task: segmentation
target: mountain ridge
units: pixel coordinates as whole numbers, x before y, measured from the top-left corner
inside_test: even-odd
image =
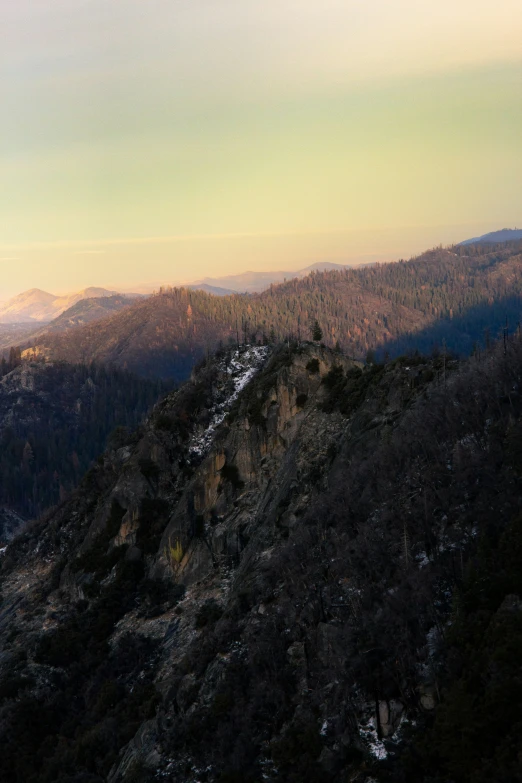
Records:
[[[74,304],[51,321],[42,325],[38,322],[31,322],[7,324],[0,324],[0,356],[7,353],[11,347],[21,345],[34,344],[42,335],[64,332],[75,327],[99,321],[120,310],[130,306],[134,300],[122,295],[115,295],[98,298],[94,297],[80,300]]]
[[[91,286],[74,293],[65,295],[56,295],[37,288],[28,289],[7,301],[0,304],[0,323],[8,324],[35,323],[50,322],[80,301],[85,299],[121,296],[130,299],[136,298],[141,295],[129,294],[121,295],[117,292],[98,287]]]
[[[277,285],[296,278],[302,278],[314,271],[323,271],[327,270],[352,268],[351,264],[341,264],[330,262],[316,262],[302,269],[293,271],[277,270],[262,272],[246,271],[242,273],[216,277],[206,277],[193,283],[188,284],[187,287],[192,288],[203,286],[207,286],[211,289],[226,290],[230,293],[261,293],[272,285]],[[217,295],[225,295],[220,293]]]
[[[457,246],[451,248],[435,248],[414,259],[353,269],[319,271],[275,286],[259,294],[240,294],[218,297],[184,288],[166,289],[90,326],[72,328],[65,334],[42,334],[24,354],[61,358],[74,363],[94,360],[126,367],[149,377],[169,377],[183,381],[196,362],[223,342],[245,342],[247,338],[264,341],[309,336],[310,321],[318,319],[322,327],[324,343],[333,347],[337,344],[347,353],[363,359],[370,349],[397,355],[405,350],[430,350],[445,339],[447,348],[465,353],[484,342],[486,330],[492,338],[502,329],[507,316],[512,329],[521,318],[522,302],[522,242],[493,245]]]
[[[493,244],[502,242],[515,241],[522,239],[522,229],[510,229],[504,228],[473,238],[461,242],[460,245],[479,244]]]

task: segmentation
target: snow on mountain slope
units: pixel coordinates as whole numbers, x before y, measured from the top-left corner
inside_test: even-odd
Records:
[[[188,452],[194,455],[203,456],[207,453],[211,445],[216,428],[223,422],[232,405],[237,399],[240,392],[261,368],[266,360],[269,350],[269,346],[249,346],[235,351],[227,368],[225,358],[220,362],[219,369],[226,372],[230,378],[231,383],[220,397],[211,411],[212,417],[210,424],[202,434],[196,434],[193,438]]]

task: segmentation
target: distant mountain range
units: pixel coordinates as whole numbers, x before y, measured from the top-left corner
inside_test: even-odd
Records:
[[[134,300],[142,298],[144,294],[132,293],[123,294],[100,287],[90,287],[74,293],[60,296],[35,288],[24,291],[6,302],[0,304],[0,324],[16,325],[25,335],[29,334],[25,325],[52,324],[51,331],[59,331],[70,326],[93,321],[107,314],[105,310],[112,311],[128,305]],[[186,287],[192,290],[200,290],[215,296],[225,296],[237,293],[258,293],[267,289],[273,284],[283,283],[287,280],[304,277],[313,272],[348,268],[348,266],[327,262],[319,262],[298,271],[245,272],[240,274],[213,278],[209,277],[190,283]],[[0,351],[4,341],[0,328]],[[55,320],[62,315],[66,316],[59,321]],[[104,304],[103,299],[111,300]],[[90,304],[86,304],[88,300],[92,300]]]
[[[238,291],[234,289],[230,288],[224,288],[216,286],[211,285],[206,283],[197,283],[195,284],[191,284],[186,287],[192,290],[199,290],[211,294],[215,296],[225,296],[233,294],[238,293]]]
[[[26,318],[25,324],[0,323],[0,353],[8,354],[11,345],[22,346],[26,355],[77,362],[105,362],[129,369],[145,377],[184,380],[198,360],[221,342],[281,339],[291,335],[305,340],[309,335],[309,319],[319,319],[327,346],[338,344],[352,355],[363,358],[368,350],[382,350],[394,355],[409,349],[430,350],[435,343],[465,353],[484,338],[484,329],[494,336],[507,317],[511,326],[522,321],[522,243],[513,241],[518,231],[507,229],[456,246],[431,250],[408,262],[364,265],[354,268],[328,262],[319,263],[295,272],[252,272],[197,281],[188,286],[163,290],[158,294],[137,300],[102,289],[90,288],[66,298],[35,290],[22,294],[0,309],[5,319]],[[47,324],[38,319],[79,297],[83,297]],[[496,240],[507,233],[508,241],[503,243]]]
[[[338,344],[349,355],[363,359],[370,349],[396,356],[411,350],[429,351],[445,342],[447,349],[468,353],[486,339],[485,332],[494,338],[507,319],[511,330],[522,320],[522,242],[501,245],[476,244],[433,249],[407,262],[381,264],[352,269],[335,267],[277,285],[261,293],[213,296],[202,290],[191,290],[186,287],[169,289],[124,307],[106,317],[62,331],[43,329],[38,337],[17,344],[27,348],[23,356],[65,360],[74,363],[102,362],[129,369],[144,377],[183,380],[189,375],[196,363],[221,343],[281,340],[291,336],[303,340],[310,339],[310,322],[317,319],[321,325],[324,343],[332,347]]]
[[[522,229],[509,229],[506,228],[488,233],[484,235],[466,240],[460,243],[462,245],[491,243],[492,244],[501,243],[509,241],[516,241],[522,239]]]
[[[80,301],[94,298],[98,299],[119,296],[123,296],[126,300],[131,300],[141,296],[137,294],[120,295],[116,292],[97,287],[90,287],[74,293],[60,296],[35,288],[26,291],[5,302],[0,304],[0,323],[6,324],[23,323],[47,323],[53,320]]]
[[[207,277],[186,286],[194,290],[203,290],[209,293],[220,296],[228,295],[232,293],[259,293],[264,291],[274,284],[280,284],[292,279],[305,277],[312,272],[321,272],[329,270],[339,270],[351,268],[351,265],[345,265],[328,262],[318,262],[300,270],[294,271],[286,271],[282,270],[276,271],[258,272],[248,271],[239,274],[220,277]]]
[[[35,288],[22,293],[0,305],[0,355],[14,345],[36,344],[43,335],[62,332],[77,326],[85,326],[108,317],[142,299],[146,296],[138,293],[121,294],[99,287],[90,287],[78,292],[64,296],[58,296]],[[312,272],[346,269],[350,267],[328,262],[319,262],[296,272],[275,271],[269,272],[248,272],[221,278],[209,278],[189,284],[186,288],[221,297],[239,293],[255,293],[264,291],[274,284],[282,283],[287,280],[303,278]],[[228,287],[216,284],[224,282]]]
[[[18,323],[0,323],[0,355],[7,352],[11,346],[34,344],[45,334],[64,332],[78,326],[83,326],[108,317],[121,309],[130,307],[137,299],[118,294],[117,295],[83,299],[77,302],[50,322],[43,322],[33,321]]]
[[[130,306],[136,301],[136,297],[132,298],[119,294],[115,294],[110,296],[96,297],[83,299],[75,303],[56,318],[48,324],[40,328],[37,334],[45,333],[60,332],[77,326],[81,326],[108,317],[122,309]]]

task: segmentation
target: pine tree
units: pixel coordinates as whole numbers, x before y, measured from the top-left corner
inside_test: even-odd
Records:
[[[320,342],[323,337],[323,333],[321,328],[317,319],[313,323],[311,327],[311,332],[313,342]]]

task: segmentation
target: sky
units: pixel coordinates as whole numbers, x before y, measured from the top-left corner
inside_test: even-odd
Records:
[[[146,0],[0,0],[0,300],[33,286],[60,293],[94,285],[130,290],[250,270],[297,269],[322,260],[350,263],[406,257],[433,245],[446,244],[497,228],[522,226],[522,2],[516,0]]]

